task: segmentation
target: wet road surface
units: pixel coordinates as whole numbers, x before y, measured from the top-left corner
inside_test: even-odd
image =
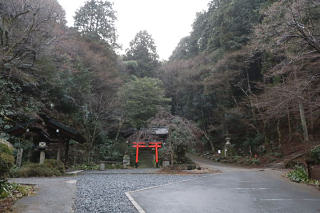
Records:
[[[291,183],[282,177],[275,171],[267,170],[237,168],[208,162],[204,160],[196,159],[201,166],[219,169],[223,173],[212,174],[186,181],[129,193],[141,208],[140,212],[161,213],[167,212],[176,213],[195,213],[199,212],[222,213],[288,213],[320,213],[320,191],[306,185]]]

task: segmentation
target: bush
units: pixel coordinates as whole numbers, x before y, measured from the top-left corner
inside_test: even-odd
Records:
[[[294,170],[290,171],[287,175],[288,178],[292,181],[300,183],[300,182],[304,182],[304,183],[309,181],[308,179],[308,175],[306,169],[302,166],[296,166]]]
[[[88,164],[79,164],[72,166],[72,169],[79,170],[97,170],[99,169],[99,165],[92,163]]]
[[[105,167],[107,169],[123,169],[123,165],[121,164],[106,164]]]
[[[320,146],[317,147],[311,150],[311,156],[312,160],[314,160],[318,165],[320,162]]]
[[[48,159],[47,161],[46,159],[44,165],[49,168],[54,169],[56,169],[60,171],[62,175],[63,174],[65,173],[65,167],[63,163],[63,162],[52,159]]]
[[[0,179],[3,178],[5,178],[8,174],[11,168],[13,167],[14,163],[14,158],[12,152],[7,145],[1,144],[0,145]]]
[[[251,158],[251,165],[260,165],[260,160],[258,159],[253,158],[252,160]]]
[[[13,154],[12,150],[6,145],[1,143],[0,144],[0,153],[5,153],[11,155]]]
[[[279,152],[274,152],[270,154],[275,157],[280,158],[284,155],[283,154]]]
[[[24,167],[13,169],[11,171],[11,176],[14,177],[45,177],[56,176],[60,176],[64,174],[65,170],[63,163],[59,161],[53,160],[46,160],[44,164],[31,163],[23,166]]]

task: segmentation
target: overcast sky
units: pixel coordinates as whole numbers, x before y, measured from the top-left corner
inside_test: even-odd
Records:
[[[137,32],[141,30],[146,30],[151,34],[155,41],[159,55],[161,59],[168,59],[174,49],[182,37],[188,36],[192,28],[191,26],[195,18],[197,12],[207,9],[207,6],[210,0],[111,0],[114,4],[114,8],[117,12],[118,20],[116,24],[117,31],[119,36],[118,41],[123,47],[122,53],[129,46],[129,42],[133,39]],[[69,26],[73,26],[73,17],[77,9],[83,5],[86,0],[58,0],[66,12],[67,21]]]

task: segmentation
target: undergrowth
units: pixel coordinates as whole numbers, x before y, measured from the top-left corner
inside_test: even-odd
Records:
[[[11,178],[12,177],[45,177],[56,176],[60,176],[65,174],[65,170],[64,165],[61,161],[51,160],[47,159],[43,164],[34,163],[30,163],[25,165],[20,168],[13,168],[10,173]]]
[[[302,166],[295,166],[295,168],[287,174],[287,176],[291,181],[299,183],[303,183],[310,184],[314,185],[318,187],[320,186],[320,181],[318,180],[309,179],[308,177],[307,170]]]

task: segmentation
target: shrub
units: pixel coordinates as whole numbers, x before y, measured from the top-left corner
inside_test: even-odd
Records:
[[[258,159],[253,158],[252,160],[251,158],[251,165],[260,165],[260,160]]]
[[[31,163],[23,166],[23,167],[11,170],[11,176],[14,177],[45,177],[56,176],[60,176],[64,174],[65,170],[63,163],[59,161],[53,160],[46,160],[44,164]]]
[[[46,159],[44,165],[49,168],[54,169],[56,169],[60,171],[62,175],[64,172],[65,174],[65,167],[63,163],[63,162],[52,159],[48,159],[47,161]]]
[[[72,169],[81,170],[97,170],[99,169],[99,165],[92,163],[88,164],[80,164],[72,166]]]
[[[12,150],[6,145],[1,143],[0,144],[0,153],[5,153],[11,155],[13,154]]]
[[[1,144],[0,145],[0,179],[3,178],[5,178],[8,174],[11,168],[13,167],[14,163],[14,158],[12,152],[7,145]]]
[[[274,152],[270,154],[275,157],[280,158],[283,156],[282,153],[278,152]]]
[[[123,169],[123,165],[121,164],[108,164],[104,167],[107,169]]]
[[[0,182],[0,199],[3,199],[9,197],[13,197],[15,193],[16,194],[18,193],[22,194],[19,196],[25,196],[29,195],[32,191],[32,187],[30,186],[24,186],[19,184],[13,183],[9,183],[5,181],[6,182]]]
[[[302,166],[295,166],[295,169],[291,171],[287,174],[287,177],[292,181],[300,183],[301,182],[308,182],[308,175],[306,169]]]
[[[317,147],[311,150],[311,156],[312,160],[314,160],[318,165],[320,162],[320,146]]]

